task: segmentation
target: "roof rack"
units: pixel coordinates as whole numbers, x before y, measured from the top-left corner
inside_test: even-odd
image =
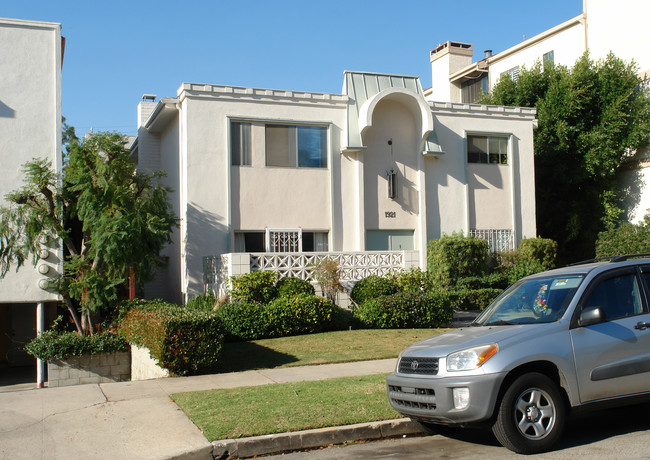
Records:
[[[650,257],[650,253],[641,253],[639,254],[635,254],[616,256],[617,257],[612,258],[611,262],[618,262],[627,260],[633,258]]]
[[[634,254],[622,255],[615,256],[615,255],[596,258],[581,261],[572,263],[566,266],[573,266],[604,261],[608,260],[612,263],[624,261],[634,258],[650,257],[650,253],[642,253],[638,254]]]
[[[568,264],[567,267],[590,263],[601,262],[599,261],[609,260],[617,256],[606,256],[604,257],[589,259]]]

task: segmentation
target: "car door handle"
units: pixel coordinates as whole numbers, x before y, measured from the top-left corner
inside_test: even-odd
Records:
[[[633,327],[636,329],[643,330],[647,330],[645,329],[650,328],[650,323],[644,322],[639,322]]]

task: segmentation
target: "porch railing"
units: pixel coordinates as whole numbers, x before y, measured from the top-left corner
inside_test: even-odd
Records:
[[[368,251],[364,252],[341,252],[275,253],[230,253],[219,256],[204,256],[204,288],[206,293],[211,292],[221,296],[227,292],[228,284],[232,276],[248,273],[259,270],[265,271],[270,270],[276,271],[280,277],[296,277],[310,281],[315,281],[312,274],[314,266],[323,260],[328,258],[337,262],[340,270],[341,281],[344,286],[351,286],[357,281],[369,275],[384,275],[419,266],[419,251]]]
[[[512,230],[506,229],[501,230],[499,229],[470,229],[469,234],[473,236],[487,241],[489,246],[489,252],[493,254],[508,250],[514,250],[516,247]]]

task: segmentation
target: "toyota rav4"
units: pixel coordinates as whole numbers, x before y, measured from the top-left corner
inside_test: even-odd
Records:
[[[488,424],[501,444],[518,453],[535,453],[550,449],[560,436],[570,411],[582,407],[594,407],[604,401],[622,404],[650,394],[650,259],[637,256],[620,256],[605,262],[593,262],[539,273],[516,282],[492,302],[469,327],[452,330],[412,345],[400,354],[396,370],[387,379],[388,400],[396,410],[419,424],[427,432],[436,432],[436,426],[461,426],[475,424]]]

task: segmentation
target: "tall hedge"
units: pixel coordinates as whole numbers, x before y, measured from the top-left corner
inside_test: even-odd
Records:
[[[526,238],[521,240],[519,247],[519,258],[525,260],[537,260],[545,270],[549,270],[555,266],[557,255],[557,243],[551,239],[536,237],[538,238]]]
[[[280,296],[265,305],[249,302],[236,302],[221,306],[217,311],[226,332],[228,340],[253,340],[266,338],[315,333],[346,328],[347,318],[345,311],[334,304],[331,300],[313,295],[301,294],[292,297]]]
[[[264,304],[269,302],[277,296],[277,290],[275,284],[278,276],[276,272],[272,271],[263,271],[260,270],[249,273],[231,277],[231,286],[230,296],[234,301],[247,302],[254,302]]]
[[[450,237],[446,235],[439,239],[428,241],[427,268],[434,283],[438,285],[454,285],[459,278],[484,275],[489,258],[489,246],[485,240],[469,236],[467,237],[453,233]]]
[[[601,257],[631,254],[639,254],[650,253],[650,214],[645,216],[643,221],[638,224],[626,223],[621,223],[619,227],[609,229],[599,234],[596,243],[595,253],[597,257]]]
[[[160,301],[150,303],[142,302],[123,312],[119,327],[119,333],[129,342],[149,349],[152,356],[157,359],[160,365],[176,375],[187,375],[204,373],[216,370],[224,336],[223,328],[220,320],[215,313],[185,308]]]
[[[386,329],[397,328],[420,328],[445,327],[449,325],[453,318],[453,309],[448,297],[440,292],[432,291],[428,292],[401,292],[396,294],[369,299],[354,309],[354,319],[365,327]]]
[[[361,304],[370,299],[386,295],[390,295],[398,292],[399,288],[397,284],[393,279],[379,276],[377,275],[370,275],[356,282],[350,294],[350,298],[357,304]]]

